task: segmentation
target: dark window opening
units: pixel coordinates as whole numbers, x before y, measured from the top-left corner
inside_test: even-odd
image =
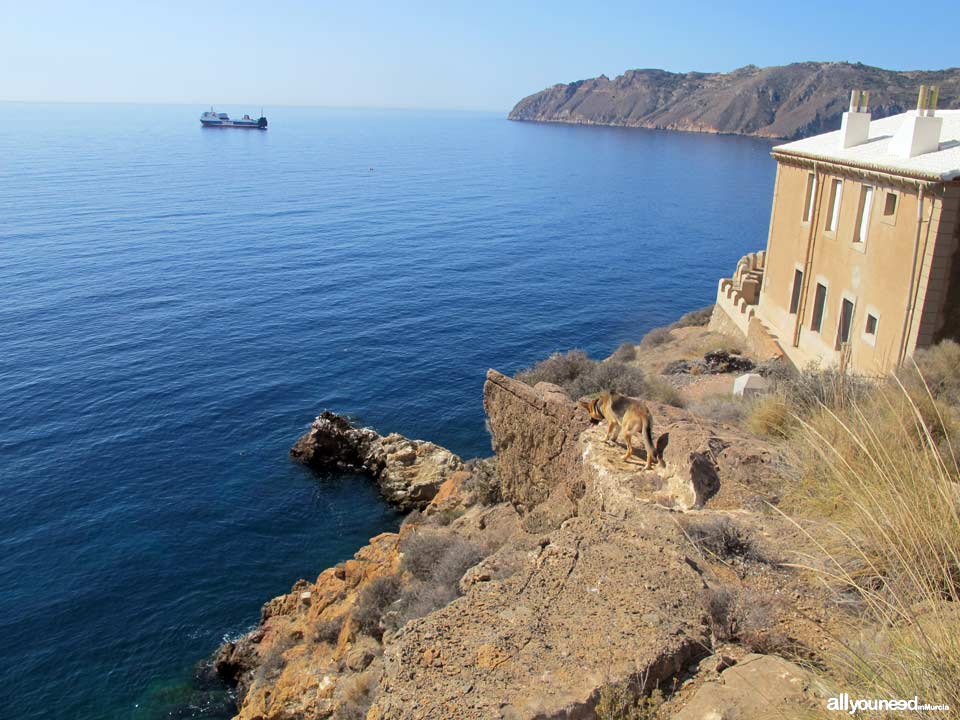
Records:
[[[842,301],[838,329],[836,345],[836,349],[839,350],[849,341],[850,330],[854,307],[853,302],[844,298]]]
[[[797,314],[798,309],[803,279],[803,272],[799,269],[795,269],[792,293],[790,303],[790,314]]]
[[[868,314],[866,321],[865,332],[867,335],[874,336],[876,335],[878,323],[878,318],[871,314]]]
[[[897,194],[893,192],[886,192],[883,213],[884,217],[891,217],[895,215],[897,206]]]
[[[825,285],[817,283],[815,294],[812,318],[811,323],[811,330],[819,333],[821,329],[827,289]]]

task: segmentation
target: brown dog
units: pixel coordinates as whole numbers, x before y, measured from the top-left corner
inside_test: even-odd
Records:
[[[646,469],[650,469],[655,459],[662,465],[664,460],[658,456],[653,440],[652,415],[644,402],[614,393],[605,392],[592,399],[579,401],[579,406],[587,410],[592,420],[599,421],[606,420],[608,424],[605,442],[610,443],[616,429],[617,435],[623,437],[627,450],[622,459],[626,461],[635,456],[631,438],[636,433],[641,433],[646,449]]]

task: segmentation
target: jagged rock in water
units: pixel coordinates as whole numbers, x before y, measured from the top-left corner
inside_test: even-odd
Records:
[[[422,509],[429,503],[441,485],[454,473],[462,469],[463,463],[457,455],[431,442],[410,439],[398,434],[383,436],[371,429],[357,427],[344,417],[325,411],[315,419],[307,433],[300,437],[289,453],[292,458],[318,471],[361,471],[370,473],[377,482],[385,498],[402,510]]]

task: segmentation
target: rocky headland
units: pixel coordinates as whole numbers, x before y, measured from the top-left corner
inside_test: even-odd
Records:
[[[782,515],[773,511],[792,472],[780,448],[746,431],[667,404],[649,402],[665,464],[650,470],[621,461],[622,448],[603,443],[604,433],[560,386],[542,382],[533,386],[490,369],[482,393],[495,455],[466,463],[437,445],[359,428],[331,413],[320,415],[290,454],[316,469],[361,469],[371,474],[389,500],[410,511],[399,532],[379,534],[354,556],[265,604],[257,628],[220,648],[212,664],[219,678],[236,688],[239,720],[454,718],[652,718],[761,717],[780,707],[809,707],[824,690],[801,662],[816,659],[830,628],[833,597],[790,564],[801,553],[811,550],[809,538]],[[647,707],[650,715],[626,714]]]
[[[938,71],[898,71],[841,62],[805,62],[773,67],[747,66],[728,73],[675,73],[654,69],[630,70],[612,79],[604,76],[553,86],[520,100],[508,115],[511,120],[570,123],[747,135],[780,139],[795,139],[838,128],[852,88],[871,91],[870,107],[875,119],[915,108],[919,84],[941,85],[940,108],[960,108],[960,67]]]

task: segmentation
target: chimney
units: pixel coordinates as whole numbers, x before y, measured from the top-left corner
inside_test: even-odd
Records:
[[[907,118],[891,139],[889,147],[889,153],[901,158],[910,158],[938,150],[943,118],[934,116],[939,94],[939,86],[920,85],[916,113],[908,113]]]
[[[853,90],[851,94],[849,110],[843,113],[841,125],[841,148],[849,148],[862,144],[868,140],[871,116],[868,111],[869,91]]]

